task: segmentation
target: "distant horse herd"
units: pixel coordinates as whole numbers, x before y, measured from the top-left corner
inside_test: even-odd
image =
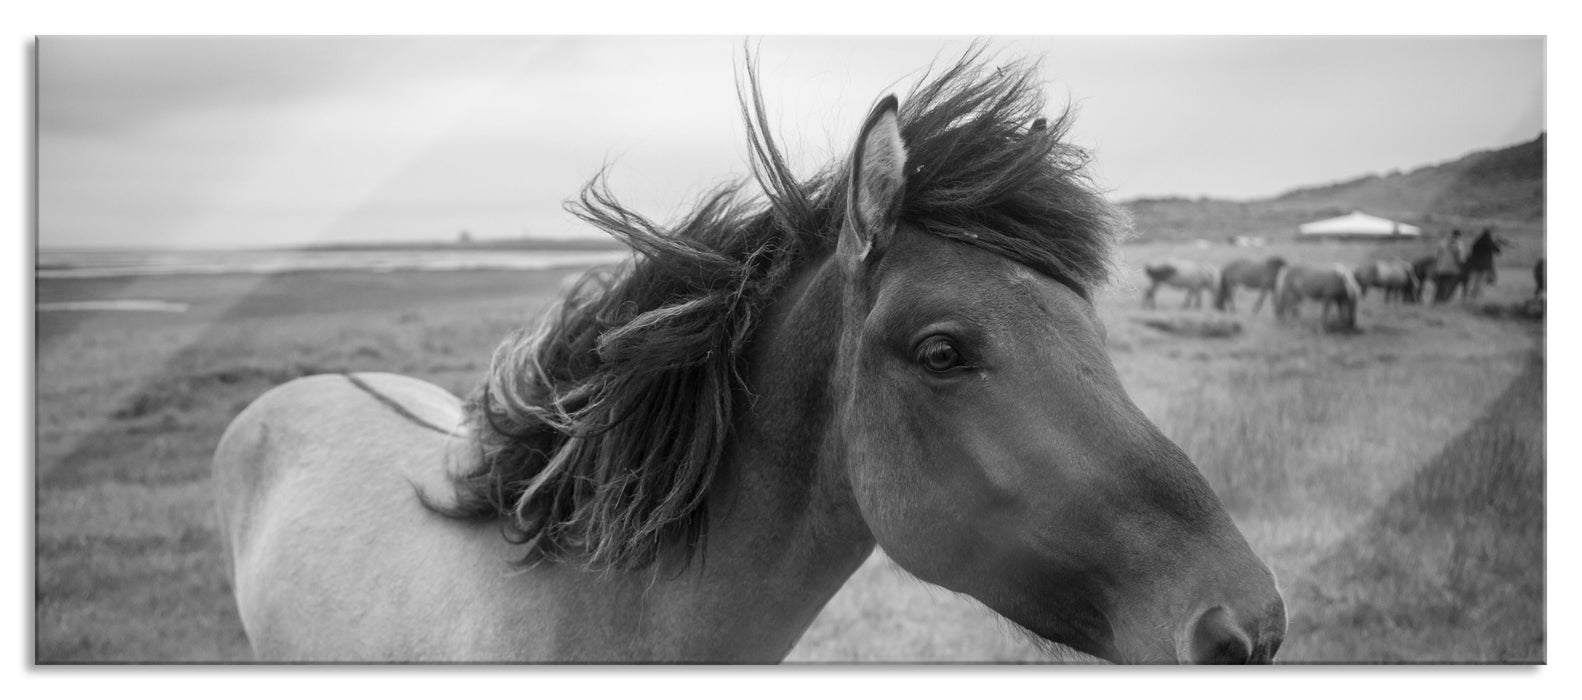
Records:
[[[1202,308],[1204,292],[1212,292],[1214,309],[1229,312],[1236,311],[1235,291],[1239,286],[1258,291],[1252,310],[1255,314],[1270,299],[1277,319],[1296,317],[1304,300],[1321,302],[1320,323],[1323,330],[1356,330],[1356,306],[1370,288],[1382,290],[1385,303],[1421,304],[1427,287],[1434,286],[1432,300],[1437,303],[1451,300],[1459,289],[1463,299],[1476,298],[1480,285],[1469,284],[1469,279],[1478,272],[1465,265],[1455,274],[1434,274],[1436,255],[1428,255],[1410,261],[1399,258],[1370,261],[1358,266],[1292,263],[1276,255],[1261,260],[1240,258],[1220,267],[1198,261],[1179,259],[1149,262],[1143,266],[1150,283],[1143,296],[1144,308],[1156,308],[1155,295],[1160,287],[1168,286],[1186,290],[1182,308]],[[1535,297],[1541,299],[1545,293],[1546,272],[1543,258],[1534,265]]]

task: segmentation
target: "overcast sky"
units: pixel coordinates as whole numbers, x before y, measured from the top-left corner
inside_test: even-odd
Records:
[[[624,201],[666,219],[706,186],[748,173],[735,89],[742,38],[168,38],[48,37],[38,40],[39,242],[42,246],[261,246],[337,241],[453,239],[462,229],[479,238],[585,235],[590,232],[560,207],[600,165],[611,163],[612,183]],[[1072,139],[1093,151],[1096,178],[1116,199],[1155,194],[1259,199],[1295,187],[1422,165],[1531,139],[1545,128],[1545,40],[1534,37],[1087,37],[1001,38],[990,42],[998,56],[1041,56],[1052,109],[1071,103],[1078,112]],[[958,56],[969,40],[927,37],[755,39],[775,129],[804,172],[844,152],[872,100],[913,80],[932,59]]]

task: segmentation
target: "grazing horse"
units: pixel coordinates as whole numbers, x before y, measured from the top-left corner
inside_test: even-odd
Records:
[[[1414,271],[1412,263],[1403,260],[1395,259],[1368,262],[1358,267],[1354,273],[1361,295],[1365,297],[1369,287],[1377,287],[1384,290],[1384,299],[1387,304],[1390,300],[1405,301],[1413,296],[1420,285],[1420,280]]]
[[[226,430],[213,461],[220,511],[240,618],[259,659],[324,661],[775,662],[783,659],[825,604],[876,547],[920,579],[973,597],[1052,650],[1059,644],[1114,662],[1270,662],[1285,632],[1284,606],[1273,579],[1196,467],[1129,399],[1108,356],[1092,299],[1107,277],[1118,218],[1080,170],[1086,155],[1066,142],[1067,113],[1033,128],[1044,102],[1031,64],[984,66],[977,48],[941,72],[923,77],[905,101],[879,99],[856,134],[849,159],[800,180],[769,133],[754,63],[742,98],[762,200],[738,200],[738,184],[713,192],[682,220],[664,227],[621,206],[596,176],[571,209],[637,251],[620,275],[589,278],[540,322],[504,340],[466,402],[422,380],[390,374],[321,375],[294,380],[259,397]]]
[[[1203,292],[1208,291],[1212,292],[1218,288],[1220,276],[1218,269],[1211,265],[1185,260],[1171,260],[1145,264],[1144,269],[1150,281],[1150,285],[1144,295],[1144,308],[1155,308],[1154,296],[1158,288],[1166,285],[1187,290],[1182,308],[1201,308]]]
[[[1234,288],[1238,285],[1260,290],[1252,311],[1256,315],[1267,297],[1273,292],[1278,272],[1288,263],[1282,258],[1275,255],[1264,260],[1238,259],[1224,266],[1220,273],[1220,281],[1215,301],[1215,308],[1224,311],[1234,311]]]
[[[1296,316],[1302,301],[1308,299],[1322,301],[1320,327],[1326,331],[1332,328],[1329,317],[1331,307],[1336,308],[1341,329],[1356,330],[1356,306],[1361,293],[1360,286],[1349,268],[1339,264],[1328,266],[1313,266],[1296,264],[1287,266],[1280,271],[1276,284],[1275,301],[1276,316],[1282,319],[1287,315]]]

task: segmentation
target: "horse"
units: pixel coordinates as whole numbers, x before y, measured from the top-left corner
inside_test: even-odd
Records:
[[[1449,236],[1439,242],[1433,255],[1433,261],[1428,265],[1429,275],[1434,281],[1434,291],[1433,302],[1437,305],[1451,300],[1457,288],[1461,288],[1464,299],[1470,271],[1468,265],[1466,245],[1459,229],[1454,229]]]
[[[1320,327],[1326,331],[1332,329],[1329,317],[1331,306],[1337,309],[1341,329],[1356,330],[1356,304],[1361,295],[1361,289],[1351,270],[1344,265],[1314,266],[1296,264],[1287,266],[1280,271],[1276,281],[1275,310],[1277,318],[1284,319],[1287,315],[1296,316],[1302,301],[1308,299],[1322,301]]]
[[[1462,272],[1465,282],[1462,291],[1462,298],[1475,300],[1479,298],[1485,283],[1491,286],[1495,284],[1497,276],[1497,268],[1494,260],[1509,243],[1494,236],[1490,228],[1484,228],[1478,237],[1474,239],[1468,248],[1468,253],[1462,267]]]
[[[1131,402],[1108,355],[1093,299],[1107,279],[1121,220],[1084,172],[1085,152],[1067,142],[1069,110],[1043,122],[1042,83],[1030,61],[986,66],[980,46],[918,80],[904,102],[889,94],[873,104],[843,159],[801,178],[771,135],[754,59],[739,94],[758,195],[744,199],[744,181],[712,190],[674,224],[660,225],[622,206],[597,174],[568,208],[636,251],[619,274],[589,278],[539,321],[506,337],[466,400],[415,377],[363,372],[302,377],[267,391],[235,417],[215,449],[213,475],[237,610],[258,659],[326,662],[429,661],[772,663],[783,659],[826,603],[877,547],[916,578],[974,598],[1052,654],[1070,649],[1113,663],[1271,663],[1286,631],[1285,608],[1271,571],[1252,550],[1195,464]]]
[[[1145,308],[1155,308],[1154,295],[1159,287],[1166,285],[1186,290],[1182,308],[1201,308],[1203,291],[1212,291],[1218,288],[1220,276],[1218,269],[1211,265],[1185,260],[1170,260],[1145,264],[1144,269],[1150,281],[1150,285],[1145,293],[1143,303]]]
[[[1411,263],[1412,273],[1417,279],[1417,285],[1408,296],[1408,302],[1420,303],[1431,281],[1434,285],[1434,298],[1436,302],[1450,299],[1467,281],[1467,273],[1464,269],[1459,274],[1439,275],[1435,273],[1437,253],[1416,258]]]
[[[1278,256],[1272,256],[1262,261],[1247,259],[1238,259],[1224,266],[1221,271],[1217,294],[1215,300],[1215,308],[1224,311],[1234,311],[1234,292],[1237,285],[1258,289],[1259,293],[1253,308],[1253,314],[1257,313],[1267,297],[1273,292],[1278,271],[1286,265],[1286,261]]]
[[[1403,260],[1393,259],[1371,261],[1358,267],[1355,272],[1355,278],[1359,286],[1361,296],[1365,297],[1369,287],[1377,287],[1384,290],[1384,299],[1386,303],[1394,300],[1403,302],[1415,295],[1421,280],[1415,273],[1413,264]]]
[[[1436,259],[1436,255],[1426,255],[1414,259],[1411,264],[1413,275],[1418,281],[1417,286],[1408,293],[1407,298],[1408,303],[1421,303],[1424,293],[1429,282],[1433,281],[1433,271]]]
[[[1533,265],[1533,276],[1535,285],[1532,295],[1524,301],[1522,307],[1526,315],[1530,318],[1542,319],[1545,315],[1546,303],[1546,257],[1540,257]]]

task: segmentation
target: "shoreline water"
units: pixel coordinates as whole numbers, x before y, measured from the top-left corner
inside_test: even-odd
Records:
[[[191,305],[187,303],[153,299],[90,299],[87,300],[40,302],[35,305],[36,312],[59,312],[63,311],[86,312],[121,311],[144,311],[170,313],[183,313],[189,310]]]
[[[40,251],[35,266],[36,279],[74,279],[184,275],[271,274],[310,271],[352,271],[375,272],[500,270],[530,271],[588,267],[622,262],[631,256],[628,250],[466,250],[383,249],[372,250],[203,251]]]

